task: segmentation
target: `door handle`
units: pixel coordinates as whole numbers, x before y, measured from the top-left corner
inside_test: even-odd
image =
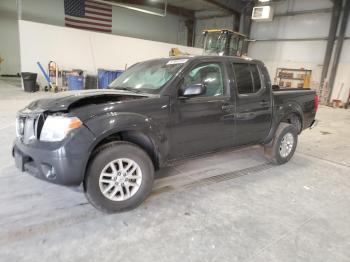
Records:
[[[239,113],[236,115],[236,119],[239,120],[250,120],[255,118],[256,117],[256,113],[252,112],[249,112],[245,113]]]
[[[260,103],[261,106],[269,106],[270,103],[268,102],[270,101],[262,100]]]
[[[223,111],[226,111],[235,109],[235,106],[233,105],[223,105],[222,108]]]

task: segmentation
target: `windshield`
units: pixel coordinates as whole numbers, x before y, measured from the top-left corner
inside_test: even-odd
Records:
[[[222,34],[222,32],[207,32],[206,35],[204,47],[204,53],[207,54],[219,54],[224,51],[225,45],[227,38],[226,34]]]
[[[159,60],[154,60],[140,63],[135,65],[131,67],[116,79],[109,85],[109,88],[128,90],[136,92],[159,93],[160,89],[169,81],[188,60],[189,59],[161,59]]]

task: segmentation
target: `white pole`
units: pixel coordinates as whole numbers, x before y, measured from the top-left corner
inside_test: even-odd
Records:
[[[19,45],[19,49],[20,65],[20,71],[22,71],[21,59],[21,52],[20,35],[20,27],[19,22],[22,18],[22,0],[16,0],[17,10],[17,23],[18,33]],[[22,77],[21,76],[22,88],[24,91],[24,86]]]
[[[18,0],[16,1],[17,9],[17,14],[18,20],[21,20],[22,18],[22,0]]]

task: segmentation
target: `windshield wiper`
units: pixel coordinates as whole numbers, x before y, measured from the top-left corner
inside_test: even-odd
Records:
[[[141,93],[141,90],[135,89],[131,87],[111,87],[111,88],[119,90],[123,90],[132,92],[137,93]]]

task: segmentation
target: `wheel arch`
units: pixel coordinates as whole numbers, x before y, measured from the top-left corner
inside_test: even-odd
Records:
[[[283,116],[281,120],[281,122],[283,122],[290,121],[290,122],[286,122],[292,124],[291,121],[291,119],[294,115],[295,116],[299,118],[301,127],[300,132],[303,130],[304,122],[304,117],[302,108],[298,103],[294,101],[290,101],[290,102],[285,103],[283,112]]]
[[[144,150],[148,154],[151,159],[153,163],[155,168],[158,169],[159,167],[159,154],[157,148],[156,142],[154,140],[146,131],[129,129],[124,129],[122,130],[112,130],[99,137],[93,144],[91,147],[89,155],[89,160],[92,158],[98,148],[108,143],[116,141],[124,141],[132,143],[138,146]]]
[[[292,124],[294,126],[295,126],[298,132],[299,135],[303,129],[303,125],[302,116],[299,112],[295,111],[292,111],[281,120],[281,122]],[[299,122],[296,122],[297,121]]]
[[[165,149],[161,142],[163,136],[158,125],[158,124],[153,121],[149,118],[140,114],[130,113],[120,113],[116,114],[103,115],[90,120],[86,124],[95,137],[91,144],[85,161],[84,170],[82,170],[83,181],[85,178],[85,174],[91,160],[96,152],[96,149],[107,143],[115,141],[125,141],[130,142],[138,146],[146,152],[151,159],[155,169],[157,170],[163,161],[162,155],[160,151]],[[168,141],[165,138],[164,141]]]
[[[293,102],[288,102],[283,105],[285,106],[280,106],[274,114],[273,117],[274,117],[269,134],[268,135],[262,143],[264,144],[268,144],[272,140],[274,135],[278,128],[281,123],[285,123],[292,124],[290,120],[293,115],[299,118],[301,127],[299,133],[303,130],[304,126],[304,121],[303,112],[301,107],[298,103],[291,101]]]

